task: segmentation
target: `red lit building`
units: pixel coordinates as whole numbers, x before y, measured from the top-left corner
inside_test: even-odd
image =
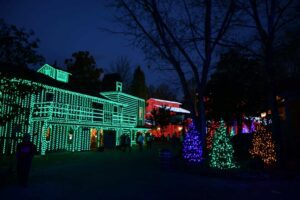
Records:
[[[182,103],[178,102],[165,100],[153,98],[151,98],[147,100],[146,109],[146,126],[152,129],[150,131],[154,137],[159,137],[163,135],[166,137],[168,136],[172,137],[173,134],[176,134],[177,137],[179,137],[185,127],[185,120],[187,115],[191,112],[187,110],[180,107]],[[168,110],[170,116],[168,120],[168,124],[165,126],[161,127],[158,122],[156,122],[155,118],[153,115],[153,110],[158,111],[159,109],[163,109]]]

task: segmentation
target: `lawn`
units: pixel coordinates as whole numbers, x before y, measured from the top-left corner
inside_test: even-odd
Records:
[[[299,197],[299,180],[288,181],[270,180],[233,180],[226,178],[219,178],[206,176],[202,174],[189,173],[181,169],[161,169],[158,154],[158,147],[154,147],[151,151],[138,152],[137,148],[130,152],[123,152],[116,150],[106,150],[103,152],[78,152],[74,153],[68,152],[50,153],[45,156],[35,156],[32,167],[29,188],[22,188],[17,185],[14,179],[0,189],[1,195],[1,200],[6,199],[74,199],[85,199],[89,198],[98,199],[193,199],[252,199],[296,199]]]

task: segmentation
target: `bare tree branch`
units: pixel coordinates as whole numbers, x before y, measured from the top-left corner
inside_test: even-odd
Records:
[[[193,43],[196,51],[199,56],[202,60],[203,62],[204,60],[204,58],[198,47],[196,40],[197,41],[196,37],[197,38],[195,34],[195,29],[193,25],[192,24],[191,15],[187,6],[186,0],[183,1],[184,5],[185,11],[188,17],[189,26],[191,30],[193,40],[192,38],[192,41]]]

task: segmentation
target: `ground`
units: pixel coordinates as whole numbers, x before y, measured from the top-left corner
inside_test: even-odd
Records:
[[[192,173],[177,169],[162,169],[159,161],[158,148],[148,151],[138,152],[137,148],[130,152],[123,152],[116,150],[106,150],[103,152],[76,152],[50,153],[43,157],[39,156],[35,156],[32,168],[29,186],[26,188],[18,187],[14,179],[0,187],[0,200],[13,199],[31,200],[38,199],[141,199],[220,199],[270,199],[274,200],[279,199],[299,199],[300,195],[299,186],[300,186],[299,179],[287,180],[236,180],[228,178],[218,178]]]

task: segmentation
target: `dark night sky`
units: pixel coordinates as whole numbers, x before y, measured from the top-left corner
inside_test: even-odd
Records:
[[[101,0],[36,0],[0,0],[0,18],[2,18],[9,24],[13,24],[19,27],[23,27],[27,30],[33,30],[36,37],[41,40],[38,51],[45,57],[48,64],[53,64],[55,60],[62,68],[64,59],[70,58],[72,53],[79,50],[87,50],[95,57],[97,65],[104,68],[108,68],[111,62],[115,61],[118,56],[127,56],[134,67],[138,64],[142,65],[144,71],[146,75],[147,83],[152,84],[158,83],[161,77],[157,75],[158,73],[152,69],[150,70],[146,67],[147,63],[143,60],[144,57],[140,50],[128,45],[129,44],[125,36],[106,33],[99,30],[100,27],[114,29],[118,29],[119,25],[113,22],[113,10],[105,6],[107,1]],[[151,78],[155,74],[156,79]]]

